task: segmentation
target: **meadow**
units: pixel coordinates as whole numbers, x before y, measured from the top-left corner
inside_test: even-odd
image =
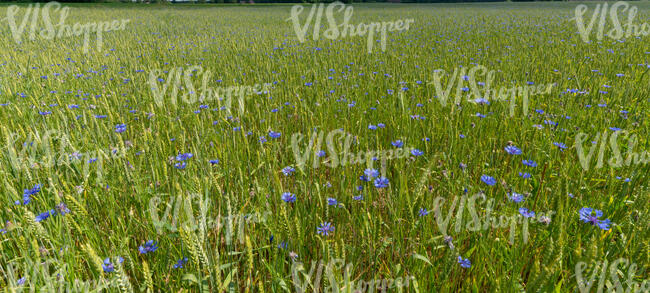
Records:
[[[0,195],[0,292],[601,292],[649,292],[650,256],[649,187],[650,153],[650,40],[647,35],[598,40],[595,31],[585,43],[573,18],[579,2],[562,3],[414,4],[355,4],[351,24],[413,19],[408,29],[387,32],[384,52],[378,38],[370,54],[366,36],[312,39],[314,24],[307,25],[306,39],[301,43],[290,19],[292,5],[190,5],[70,4],[65,24],[95,24],[106,29],[99,46],[97,34],[40,35],[46,18],[25,18],[22,35],[13,30],[6,15],[11,10],[17,13],[16,26],[20,26],[29,5],[0,4]],[[650,2],[628,2],[638,8],[637,24],[650,22]],[[480,99],[487,87],[509,89],[503,99]],[[468,73],[479,65],[488,70],[470,78]],[[449,99],[439,93],[451,83]],[[588,2],[588,19],[597,2]],[[308,4],[300,18],[308,17]]]

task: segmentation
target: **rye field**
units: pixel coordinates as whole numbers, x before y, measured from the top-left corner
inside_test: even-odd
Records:
[[[475,3],[433,4],[246,4],[242,5],[138,4],[50,4],[0,3],[0,228],[0,292],[635,292],[650,292],[650,187],[650,140],[650,2]]]

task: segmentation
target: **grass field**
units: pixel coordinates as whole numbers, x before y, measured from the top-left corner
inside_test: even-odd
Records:
[[[589,292],[618,289],[622,292],[650,292],[649,156],[650,44],[648,36],[596,39],[596,27],[589,43],[583,41],[573,18],[577,3],[544,3],[355,5],[350,24],[414,19],[408,30],[387,32],[385,52],[378,41],[369,55],[365,36],[311,39],[313,24],[301,44],[291,21],[291,5],[206,6],[200,5],[70,5],[65,24],[129,20],[103,33],[101,48],[92,33],[85,51],[83,35],[40,36],[45,20],[38,15],[34,39],[30,39],[31,17],[21,35],[12,30],[6,17],[9,10],[17,11],[17,26],[29,7],[0,5],[0,98],[0,189],[4,203],[0,213],[0,290],[12,292],[152,291],[156,292]],[[506,92],[506,100],[473,101],[472,77],[462,88],[458,102],[453,76],[467,75],[477,65],[493,73],[492,88],[520,89]],[[638,8],[637,25],[650,22],[649,2],[629,2]],[[451,97],[443,106],[436,76],[444,89],[452,81]],[[204,84],[216,91],[216,98],[198,101]],[[524,96],[522,89],[542,84],[544,91]],[[479,91],[486,87],[486,74],[477,77]],[[596,3],[591,2],[585,18],[590,19]],[[598,219],[584,207],[603,212]],[[323,138],[309,145],[311,135]]]

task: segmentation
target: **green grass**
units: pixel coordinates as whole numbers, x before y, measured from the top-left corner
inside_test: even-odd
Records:
[[[343,259],[353,265],[349,278],[355,281],[415,277],[402,292],[579,292],[574,268],[581,260],[589,265],[583,275],[590,274],[598,262],[625,258],[638,266],[633,279],[640,284],[649,275],[648,164],[595,168],[595,158],[588,172],[581,167],[574,143],[578,133],[587,133],[589,140],[615,126],[638,136],[635,152],[650,151],[648,113],[650,86],[648,36],[629,40],[582,43],[572,19],[576,3],[491,3],[487,4],[355,5],[351,24],[415,18],[410,30],[389,35],[386,52],[366,53],[366,37],[298,42],[290,21],[290,6],[72,5],[66,24],[132,19],[123,30],[105,33],[102,53],[91,36],[91,52],[83,54],[81,37],[42,39],[15,44],[6,20],[0,26],[0,104],[0,129],[3,147],[0,158],[0,190],[5,204],[0,219],[11,223],[0,237],[0,290],[40,289],[80,280],[114,285],[109,291],[152,290],[164,292],[296,292],[289,252],[295,252],[308,274],[312,261]],[[423,156],[389,160],[386,169],[391,186],[380,189],[360,180],[365,164],[299,169],[291,145],[292,134],[310,135],[315,128],[326,133],[341,128],[357,138],[351,152],[388,150],[395,139],[424,152]],[[149,84],[149,71],[200,65],[213,73],[211,87],[274,83],[268,94],[247,96],[244,112],[227,115],[212,102],[197,115],[200,103],[157,106]],[[493,88],[556,83],[550,94],[531,96],[529,115],[524,115],[519,104],[511,117],[508,103],[440,105],[431,82],[436,69],[471,68],[475,63],[497,72]],[[446,246],[433,213],[418,217],[419,208],[433,210],[436,197],[447,198],[443,211],[446,216],[455,197],[462,196],[466,188],[468,197],[481,191],[494,202],[493,214],[516,217],[521,206],[539,213],[554,212],[550,224],[531,223],[526,244],[519,224],[514,243],[509,243],[510,227],[472,231],[464,226],[472,216],[466,209],[460,231],[448,228],[455,249]],[[167,202],[172,208],[166,221],[171,226],[177,197],[191,200],[192,218],[181,208],[177,222],[200,222],[200,204],[191,194],[202,194],[205,219],[221,219],[221,223],[185,232],[164,229],[159,234],[150,211],[152,199],[159,198],[157,217],[162,217]],[[607,232],[578,220],[581,207],[600,209],[615,224]],[[34,216],[53,208],[63,201],[72,212],[34,223]],[[24,154],[42,162],[17,166],[11,154],[34,142]],[[14,205],[23,192],[40,182],[43,186],[28,205]],[[112,273],[103,273],[102,260],[123,256],[123,266]],[[640,9],[636,24],[650,21],[648,2],[629,2]],[[179,153],[193,153],[184,170],[176,169],[170,159]],[[226,219],[245,215],[266,215],[228,229]],[[85,156],[77,162],[66,159],[74,151],[102,159],[84,168]],[[137,248],[149,239],[160,242],[157,251],[140,255]],[[329,236],[317,235],[316,228],[327,220],[337,229]],[[530,194],[522,204],[507,200],[509,190]],[[524,152],[516,157],[503,151],[509,140]],[[295,193],[298,201],[289,205],[280,199],[283,192]],[[479,179],[483,173],[494,177],[498,184],[489,187]],[[182,255],[190,259],[183,269],[171,268]],[[50,276],[31,273],[46,262]],[[456,256],[470,259],[472,268],[461,268]],[[477,203],[478,216],[485,217],[487,203]],[[286,165],[297,169],[290,177],[280,173]],[[537,161],[537,168],[523,166],[522,158]],[[619,278],[626,281],[629,269],[621,264]],[[342,284],[345,273],[335,268],[336,283]],[[115,133],[115,124],[127,123],[126,132]],[[323,272],[321,292],[332,280]],[[63,163],[50,166],[42,161],[53,157]],[[328,206],[327,197],[336,198],[342,206]],[[616,286],[608,271],[604,287]],[[268,131],[282,132],[280,138],[270,139]],[[21,288],[15,281],[27,274],[27,281]],[[628,143],[621,138],[618,144],[624,154]],[[533,177],[524,181],[518,172],[529,172]],[[568,148],[561,152],[553,142],[565,143]],[[566,89],[578,89],[589,94],[566,93]],[[459,221],[455,209],[449,227]],[[543,123],[547,119],[558,123],[557,127]],[[382,122],[386,128],[367,129]],[[607,148],[605,162],[613,155]],[[287,249],[276,247],[285,240]],[[52,111],[44,117],[37,111]],[[363,193],[363,201],[352,199]]]

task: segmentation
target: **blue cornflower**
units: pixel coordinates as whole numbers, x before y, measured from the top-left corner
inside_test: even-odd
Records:
[[[55,216],[56,214],[56,212],[53,208],[52,210],[44,212],[36,216],[35,219],[36,222],[40,222],[50,217],[51,216]]]
[[[272,138],[279,138],[281,135],[281,133],[279,132],[269,131],[269,136]]]
[[[382,178],[376,178],[374,182],[374,186],[377,188],[383,188],[388,187],[389,183],[389,179],[384,177],[380,177]]]
[[[516,203],[520,203],[520,202],[524,201],[524,199],[523,195],[515,192],[513,192],[509,195],[509,199],[514,202]]]
[[[33,188],[29,189],[24,189],[23,200],[21,204],[21,201],[16,201],[15,204],[18,205],[22,204],[25,205],[29,204],[31,201],[31,197],[35,194],[41,191],[42,184],[36,184]]]
[[[338,201],[334,198],[329,197],[327,200],[328,201],[328,205],[333,206],[334,206],[338,205]]]
[[[318,157],[324,157],[326,154],[327,153],[323,150],[320,150],[317,154]]]
[[[471,263],[469,259],[464,259],[460,256],[458,256],[458,263],[459,263],[461,267],[465,268],[469,268],[471,267]]]
[[[183,153],[185,154],[180,154],[177,156],[176,157],[176,161],[184,161],[188,159],[193,157],[193,154],[191,153]]]
[[[523,172],[519,172],[519,176],[520,176],[525,179],[527,179],[531,177],[531,174],[526,172],[522,173]]]
[[[354,196],[353,199],[358,201],[363,200],[363,195],[357,195],[359,196]]]
[[[179,163],[175,163],[174,166],[175,168],[180,169],[180,170],[185,169],[185,168],[187,164],[186,162],[177,162]]]
[[[419,212],[419,216],[425,216],[429,214],[429,211],[425,208],[420,208]]]
[[[537,167],[537,163],[535,161],[531,160],[522,160],[522,164],[526,166],[532,167],[534,167],[532,168]]]
[[[513,145],[508,145],[510,146],[506,146],[504,149],[508,154],[513,155],[519,155],[523,152],[520,149]]]
[[[563,143],[554,142],[553,144],[562,150],[567,148],[567,146]]]
[[[69,155],[69,158],[72,160],[78,160],[82,158],[82,154],[81,154],[77,152],[73,152],[73,153]]]
[[[42,184],[36,184],[33,188],[24,190],[24,194],[27,194],[32,195],[37,193],[41,191]]]
[[[492,186],[496,184],[496,182],[495,178],[492,177],[484,174],[481,177],[481,181],[482,181],[486,184],[490,186]]]
[[[335,229],[330,222],[324,222],[318,227],[317,228],[317,233],[325,236],[329,236],[329,233],[333,232]]]
[[[61,202],[57,205],[56,206],[56,210],[62,215],[66,215],[64,214],[70,213],[70,211],[67,206],[66,204]]]
[[[372,130],[376,130],[377,128],[377,126],[370,124],[368,127],[368,129]]]
[[[175,269],[183,268],[184,266],[188,261],[189,260],[185,257],[180,259],[179,259],[175,265],[172,267]]]
[[[295,195],[289,192],[284,192],[281,196],[282,200],[288,203],[292,203],[296,201],[296,199],[297,199]]]
[[[126,131],[126,124],[117,124],[115,127],[115,132],[120,133],[121,133],[125,131]]]
[[[295,169],[293,167],[289,166],[288,166],[284,168],[280,171],[286,176],[287,176],[291,175],[294,171],[295,173]]]
[[[282,249],[286,249],[288,246],[288,244],[284,241],[283,241],[277,245],[277,248]]]
[[[213,159],[215,160],[209,160],[209,163],[212,165],[218,164],[219,162],[219,160],[217,159]]]
[[[391,142],[392,145],[398,148],[401,148],[403,146],[403,142],[401,140],[398,140]]]
[[[17,285],[24,285],[24,284],[26,281],[26,277],[23,277],[17,280]]]
[[[535,217],[535,212],[523,207],[521,208],[519,208],[519,212],[522,216],[526,218]]]
[[[414,156],[420,156],[424,153],[423,152],[417,149],[413,149],[412,151],[411,149],[411,154]]]
[[[443,241],[447,244],[449,248],[453,250],[455,248],[453,244],[453,238],[451,236],[447,235],[448,236],[444,236]]]
[[[489,105],[490,103],[487,99],[483,98],[478,98],[474,100],[474,103],[481,104],[481,105],[485,105],[485,104]]]
[[[369,169],[371,168],[364,170],[365,177],[366,179],[364,180],[363,178],[362,180],[366,181],[370,181],[368,180],[379,176],[379,171],[375,169]]]
[[[603,216],[603,212],[600,210],[593,210],[592,208],[584,207],[579,210],[580,220],[586,223],[589,223],[595,226],[597,226],[603,230],[609,230],[611,222],[609,219],[603,220],[598,219]]]
[[[139,253],[141,254],[145,254],[151,252],[155,252],[153,251],[157,250],[158,246],[157,247],[158,242],[154,242],[153,240],[149,240],[143,245],[145,246],[139,246]]]
[[[113,272],[114,270],[114,265],[111,263],[109,258],[106,258],[103,263],[103,268],[104,272],[109,273]],[[121,263],[122,263],[124,259],[122,257],[118,257],[118,262]]]

